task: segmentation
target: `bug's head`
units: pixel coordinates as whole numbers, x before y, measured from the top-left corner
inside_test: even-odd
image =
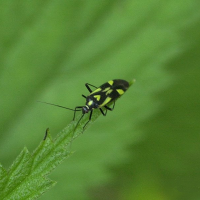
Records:
[[[89,106],[86,105],[82,107],[82,113],[84,114],[89,112],[90,110]]]

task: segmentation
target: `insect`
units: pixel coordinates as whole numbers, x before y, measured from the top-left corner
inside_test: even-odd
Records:
[[[104,116],[106,116],[107,112],[107,110],[111,111],[114,109],[115,105],[115,100],[124,94],[125,91],[129,88],[129,84],[127,81],[119,79],[115,79],[107,82],[103,84],[99,87],[97,87],[88,83],[84,84],[90,93],[88,96],[82,95],[86,100],[86,104],[83,106],[77,106],[73,109],[58,105],[45,102],[41,102],[66,109],[74,111],[73,121],[75,117],[77,111],[82,111],[82,115],[78,121],[76,127],[74,128],[76,128],[83,117],[86,113],[90,112],[89,119],[83,127],[83,130],[92,118],[93,109],[99,109],[103,115]],[[108,103],[111,103],[109,102],[114,102],[112,108],[108,107]],[[90,87],[90,86],[95,88],[94,92]],[[105,112],[101,109],[104,107],[106,109]]]

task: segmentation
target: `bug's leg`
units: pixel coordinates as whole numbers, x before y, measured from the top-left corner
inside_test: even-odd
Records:
[[[97,88],[97,87],[91,84],[87,83],[85,85],[89,92],[91,93],[92,91],[90,87],[88,86],[91,86],[95,88]]]
[[[106,116],[107,112],[107,108],[105,112],[105,114],[101,108],[99,108],[103,116]],[[104,107],[105,107],[105,106],[104,105]]]
[[[83,128],[83,130],[90,121],[92,117],[93,110],[91,110],[90,114],[89,119],[86,123]]]
[[[74,113],[73,120],[75,119],[75,115],[77,111],[81,111],[81,110],[83,106],[79,106],[75,107]],[[81,108],[81,109],[80,110],[80,108]]]
[[[76,129],[78,125],[82,118],[83,118],[84,114],[82,114],[82,115],[78,121],[76,125],[74,131]]]
[[[86,98],[85,94],[84,96],[83,94],[82,97]]]
[[[111,108],[107,106],[104,106],[106,109],[112,111],[114,109],[115,105],[115,101],[114,100],[113,107]]]

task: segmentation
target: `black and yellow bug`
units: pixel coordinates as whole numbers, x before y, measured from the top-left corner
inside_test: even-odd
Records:
[[[99,87],[86,83],[85,85],[88,90],[90,93],[88,96],[82,95],[86,100],[86,104],[83,106],[77,106],[73,109],[58,105],[45,102],[42,103],[45,103],[63,108],[74,111],[74,115],[73,120],[75,119],[75,115],[77,111],[82,111],[82,115],[78,122],[76,126],[76,128],[82,118],[86,113],[90,112],[89,120],[86,123],[83,128],[84,129],[87,124],[88,124],[92,117],[93,109],[99,109],[104,116],[106,116],[108,110],[112,111],[114,108],[115,104],[115,100],[124,94],[125,91],[129,88],[129,84],[127,81],[119,79],[115,79],[107,82],[103,84]],[[111,108],[107,106],[107,104],[113,102],[114,102],[113,107]],[[90,86],[91,86],[96,88],[93,92]],[[103,106],[106,110],[105,112],[102,110]]]

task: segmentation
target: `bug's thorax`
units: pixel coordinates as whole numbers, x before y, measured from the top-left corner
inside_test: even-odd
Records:
[[[87,105],[83,106],[82,111],[83,114],[87,113],[93,109],[98,108],[98,103],[94,97],[92,96],[88,96],[86,99],[86,104]]]

